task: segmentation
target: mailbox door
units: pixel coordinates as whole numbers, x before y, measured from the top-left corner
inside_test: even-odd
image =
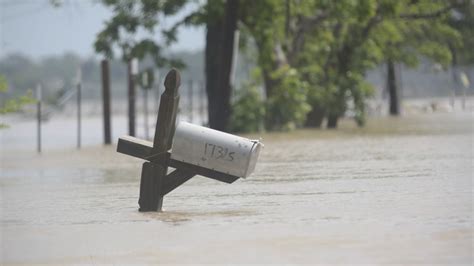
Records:
[[[260,148],[260,143],[244,138],[215,130],[195,125],[185,122],[180,122],[176,128],[172,147],[171,158],[210,169],[220,172],[241,177],[246,177],[253,171]]]
[[[259,141],[255,140],[251,141],[254,143],[250,153],[250,157],[249,164],[247,168],[247,171],[244,177],[245,178],[251,174],[254,170],[255,169],[257,160],[261,149],[262,145]]]

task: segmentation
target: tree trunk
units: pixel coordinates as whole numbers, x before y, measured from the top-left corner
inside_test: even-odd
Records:
[[[337,127],[339,116],[334,114],[330,114],[328,115],[327,128],[329,129],[333,129],[337,128]]]
[[[321,128],[323,120],[325,116],[325,110],[319,106],[315,105],[311,107],[313,108],[312,109],[307,115],[305,123],[305,127],[316,128]]]
[[[334,96],[335,101],[330,104],[327,111],[328,112],[327,121],[327,129],[336,129],[338,125],[338,118],[345,115],[346,105],[345,99],[344,95],[345,95],[347,89],[343,87],[345,87],[344,82],[338,82],[339,89]],[[354,47],[347,44],[344,44],[342,48],[338,51],[336,55],[337,61],[337,70],[339,77],[339,79],[343,81],[347,79],[347,74],[349,71]]]
[[[395,66],[393,61],[389,59],[387,62],[387,86],[389,94],[389,114],[393,116],[397,116],[400,114],[400,110],[399,93],[396,80],[396,73]]]
[[[209,127],[223,131],[227,131],[231,113],[230,99],[232,87],[230,83],[230,78],[233,58],[234,34],[237,27],[238,14],[237,13],[239,0],[227,0],[225,4],[225,13],[223,18],[215,18],[207,23],[206,48],[206,78],[209,108]]]
[[[456,93],[456,87],[458,86],[457,71],[457,54],[455,49],[451,46],[450,47],[452,57],[451,74],[452,80],[452,84],[450,94],[450,104],[452,109],[454,109]]]
[[[229,122],[231,114],[230,97],[232,88],[230,83],[231,79],[232,64],[233,58],[235,32],[237,28],[238,13],[237,15],[239,0],[227,0],[225,8],[223,36],[222,44],[220,53],[221,65],[221,72],[218,77],[221,96],[219,112],[217,116],[217,123],[215,129],[223,131],[228,131]]]
[[[211,21],[207,22],[206,44],[205,53],[205,68],[206,84],[206,88],[208,103],[208,116],[209,126],[212,128],[216,128],[218,119],[216,118],[219,113],[219,103],[220,99],[219,90],[218,77],[220,73],[220,62],[218,53],[216,51],[220,50],[222,27],[222,17],[216,17]]]

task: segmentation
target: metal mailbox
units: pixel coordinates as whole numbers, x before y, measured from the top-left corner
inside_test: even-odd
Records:
[[[172,145],[171,158],[176,160],[181,161],[235,176],[246,178],[254,171],[259,153],[263,144],[257,140],[252,140],[185,122],[179,122],[175,132]]]

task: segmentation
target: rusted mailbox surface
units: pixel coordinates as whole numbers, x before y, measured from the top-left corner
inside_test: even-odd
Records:
[[[172,144],[171,158],[180,161],[199,166],[227,174],[245,178],[249,176],[254,170],[262,145],[258,140],[252,140],[219,131],[185,122],[179,122],[176,128]]]

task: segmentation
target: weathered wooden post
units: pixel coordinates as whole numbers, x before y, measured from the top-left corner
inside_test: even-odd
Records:
[[[108,60],[104,59],[101,63],[102,77],[102,87],[103,109],[103,114],[104,134],[104,144],[111,144],[111,129],[110,106],[110,76]]]
[[[154,139],[153,143],[141,140],[131,136],[125,136],[118,139],[117,152],[147,160],[142,166],[139,203],[139,211],[161,211],[164,196],[194,176],[200,175],[231,184],[240,177],[246,177],[254,170],[257,158],[261,147],[261,143],[207,128],[182,122],[176,128],[176,119],[180,97],[178,91],[181,82],[179,72],[173,68],[167,75],[164,82],[165,90],[161,97]],[[167,174],[168,167],[176,168],[173,172]],[[173,152],[170,151],[173,145]]]
[[[193,92],[193,82],[194,81],[190,80],[188,82],[188,96],[189,100],[188,104],[189,110],[189,120],[192,124],[193,122],[194,105]]]
[[[175,125],[178,105],[179,103],[179,95],[178,91],[180,84],[180,77],[179,72],[174,69],[168,73],[165,79],[165,90],[161,96],[160,104],[158,114],[152,152],[154,154],[162,154],[168,151],[171,147],[171,143]],[[140,211],[161,211],[163,199],[162,184],[167,172],[167,165],[162,162],[145,162],[142,167],[142,171],[140,189],[140,196],[139,201]]]

